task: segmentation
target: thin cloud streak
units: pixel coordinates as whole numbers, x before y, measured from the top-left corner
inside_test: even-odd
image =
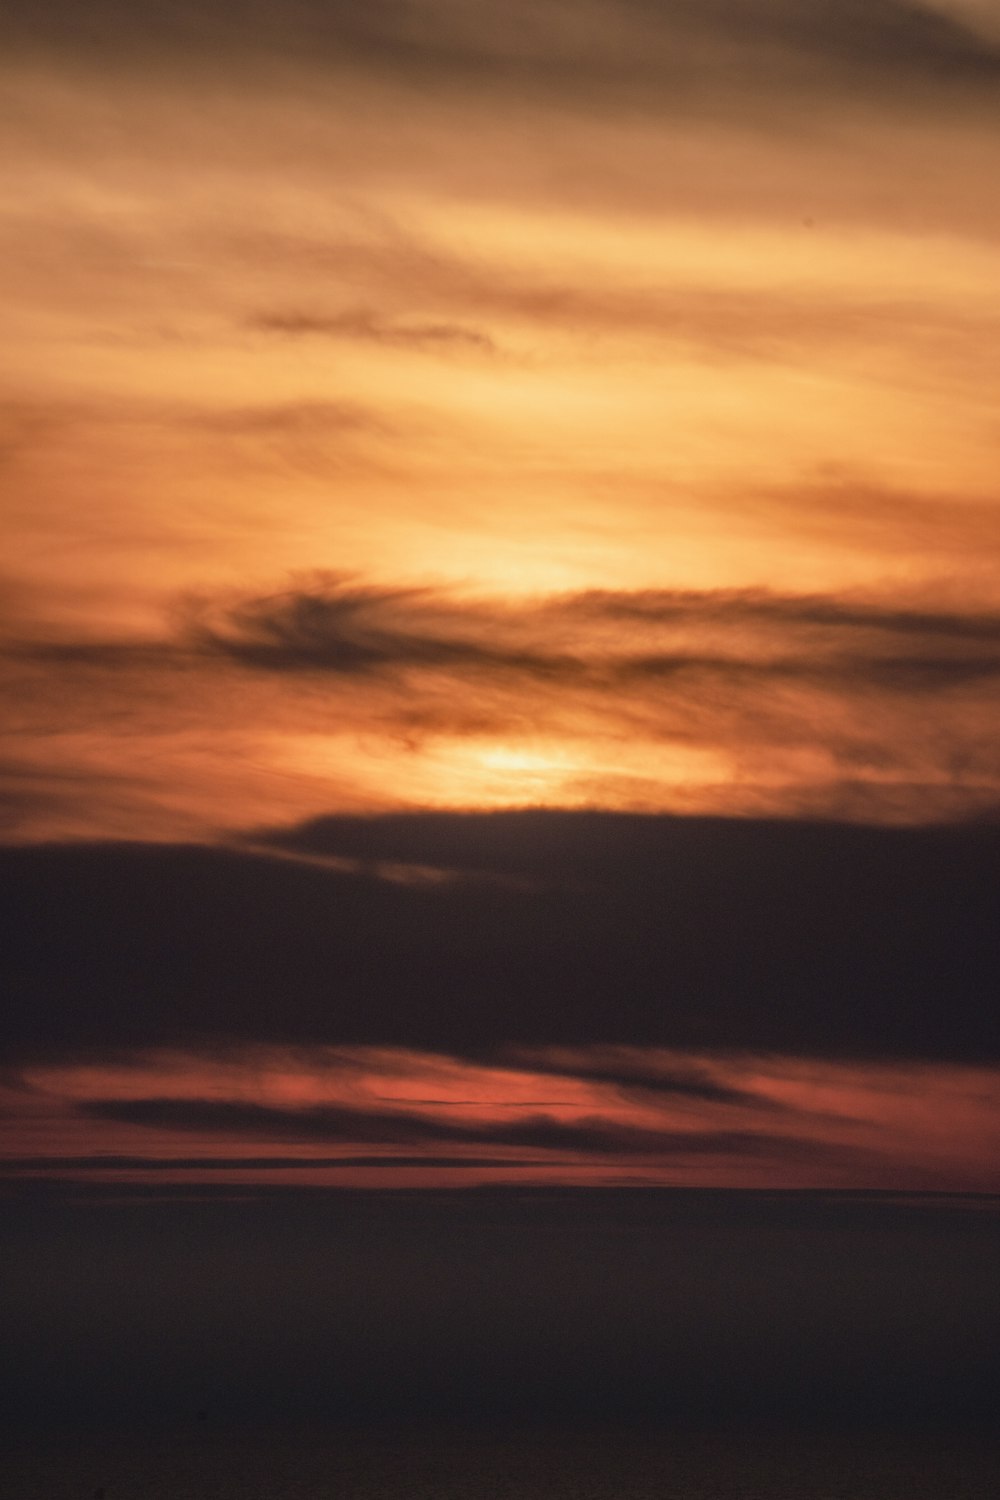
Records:
[[[129,1054],[27,1070],[6,1089],[9,1145],[0,1169],[7,1174],[105,1171],[174,1172],[229,1169],[247,1174],[382,1168],[390,1185],[407,1169],[546,1170],[553,1183],[584,1167],[605,1173],[610,1160],[645,1173],[645,1180],[728,1183],[991,1190],[996,1180],[977,1166],[979,1150],[1000,1130],[1000,1092],[996,1070],[896,1064],[876,1066],[745,1055],[688,1054],[633,1047],[524,1050],[524,1062],[473,1061],[400,1049],[338,1048],[260,1049],[235,1044],[209,1052]],[[563,1096],[541,1105],[535,1096],[547,1080]],[[30,1155],[23,1144],[44,1125],[43,1146]],[[192,1134],[202,1143],[194,1155],[177,1147]],[[522,1154],[499,1158],[498,1147]]]
[[[261,313],[247,321],[249,329],[291,337],[316,336],[366,340],[399,348],[445,348],[466,349],[494,355],[499,352],[493,339],[480,331],[459,325],[443,323],[405,324],[386,322],[368,310],[360,309],[325,317],[317,314],[288,312]]]

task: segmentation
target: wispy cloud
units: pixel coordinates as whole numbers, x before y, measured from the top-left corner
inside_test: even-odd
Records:
[[[775,808],[824,810],[870,819],[919,821],[992,806],[1000,799],[995,686],[1000,674],[1000,615],[985,607],[935,607],[907,596],[782,594],[760,590],[588,591],[514,603],[417,586],[389,586],[318,573],[274,594],[188,597],[176,606],[174,629],[146,640],[23,638],[8,647],[6,671],[24,700],[9,759],[14,797],[70,793],[75,755],[81,789],[136,785],[107,762],[119,734],[182,749],[188,768],[170,775],[196,799],[219,734],[251,739],[264,728],[280,737],[326,734],[334,746],[358,735],[398,760],[402,777],[449,745],[486,779],[508,768],[515,797],[518,774],[547,801],[671,807],[676,778],[660,769],[665,748],[706,757],[700,791],[694,762],[684,777],[696,810],[745,810],[772,785]],[[468,793],[452,793],[452,805],[489,803],[491,792],[470,782]],[[273,821],[248,803],[234,826]],[[302,794],[324,809],[321,778]],[[114,727],[101,752],[97,731],[103,723]]]
[[[633,1165],[651,1181],[692,1180],[789,1184],[965,1187],[993,1180],[975,1168],[977,1150],[998,1131],[1000,1099],[995,1071],[930,1065],[864,1064],[733,1054],[713,1056],[631,1046],[523,1049],[521,1062],[464,1059],[400,1049],[328,1048],[266,1049],[231,1041],[224,1050],[91,1054],[82,1061],[28,1067],[20,1088],[8,1088],[10,1143],[0,1173],[237,1171],[244,1173],[380,1169],[389,1181],[400,1170],[546,1170],[553,1182],[568,1171]],[[45,1132],[33,1155],[24,1150],[41,1125]],[[547,1081],[556,1099],[532,1098]],[[190,1137],[198,1137],[198,1151],[183,1149]]]
[[[307,3],[291,10],[273,0],[245,0],[237,9],[217,3],[191,10],[137,13],[119,0],[104,0],[90,9],[87,33],[68,33],[65,0],[51,0],[8,23],[8,43],[21,51],[67,48],[70,34],[77,54],[107,50],[119,62],[155,57],[161,66],[175,67],[193,56],[214,72],[219,58],[278,57],[303,67],[354,68],[436,85],[514,93],[529,89],[551,96],[645,100],[649,108],[680,109],[691,100],[751,94],[777,82],[875,95],[917,84],[985,92],[1000,74],[996,41],[959,8],[876,0],[866,5],[828,6],[801,0],[733,0],[708,7],[684,0],[651,6],[642,0],[593,0],[572,10],[550,0],[540,6],[521,3],[497,15],[465,0],[425,0],[418,6]],[[732,68],[732,50],[753,72]]]
[[[356,339],[403,349],[428,350],[441,349],[468,350],[491,354],[498,353],[496,342],[487,334],[466,326],[441,322],[400,322],[388,321],[365,309],[356,309],[334,315],[292,311],[260,313],[249,319],[247,325],[252,330],[294,338],[315,336],[336,339]]]
[[[833,1159],[842,1166],[857,1155],[869,1155],[857,1147],[759,1131],[655,1129],[609,1118],[583,1116],[569,1120],[529,1114],[514,1122],[452,1122],[423,1115],[324,1108],[290,1111],[250,1105],[149,1099],[124,1101],[100,1101],[81,1106],[81,1112],[95,1119],[211,1134],[246,1133],[256,1136],[292,1137],[300,1141],[355,1142],[395,1146],[458,1144],[623,1156],[761,1158],[790,1161]]]
[[[919,692],[990,678],[1000,672],[1000,613],[932,610],[874,600],[772,595],[762,591],[590,593],[517,606],[462,601],[421,589],[391,590],[330,577],[276,595],[219,606],[193,604],[189,637],[198,649],[266,670],[358,674],[427,668],[444,669],[460,677],[512,672],[615,692],[638,679],[680,675],[802,681],[823,685]],[[562,650],[545,649],[545,641],[557,642]]]

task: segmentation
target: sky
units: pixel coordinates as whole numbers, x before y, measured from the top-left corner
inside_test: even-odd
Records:
[[[0,381],[3,880],[10,921],[0,1080],[0,1173],[10,1193],[48,1182],[88,1192],[613,1187],[985,1194],[1000,1190],[996,900],[1000,863],[1000,375],[994,353],[1000,328],[1000,18],[989,0],[285,0],[35,1],[0,20],[2,347]]]

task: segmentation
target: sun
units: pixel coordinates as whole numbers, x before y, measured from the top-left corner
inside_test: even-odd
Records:
[[[482,750],[478,755],[481,765],[490,771],[539,776],[563,775],[578,769],[566,755],[554,750],[543,752],[505,745],[498,745]]]

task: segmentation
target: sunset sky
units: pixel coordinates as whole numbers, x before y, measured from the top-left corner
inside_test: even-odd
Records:
[[[0,1171],[6,1183],[396,1187],[527,1185],[1000,1191],[1000,487],[1000,12],[990,0],[167,0],[32,0],[0,20],[2,635],[5,941]]]

